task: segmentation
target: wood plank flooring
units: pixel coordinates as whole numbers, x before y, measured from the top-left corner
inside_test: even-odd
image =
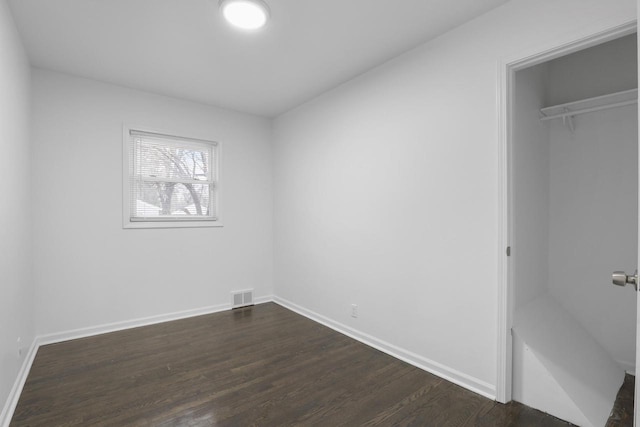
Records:
[[[628,374],[625,377],[624,382],[619,391],[612,411],[608,421],[605,427],[633,427],[634,407],[635,377]]]
[[[134,329],[40,347],[10,426],[291,426],[566,426],[570,424],[517,403],[499,404],[391,357],[272,303]]]

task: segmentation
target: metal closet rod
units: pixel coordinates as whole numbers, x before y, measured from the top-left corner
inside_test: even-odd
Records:
[[[546,121],[558,118],[563,118],[570,117],[581,114],[603,110],[613,108],[636,104],[638,103],[638,99],[633,99],[635,100],[630,100],[609,104],[587,108],[576,110],[569,110],[562,113],[555,114],[550,116],[545,116],[541,118],[541,121]]]

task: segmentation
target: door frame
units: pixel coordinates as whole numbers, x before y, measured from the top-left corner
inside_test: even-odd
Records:
[[[498,65],[498,106],[498,149],[499,171],[498,196],[498,311],[497,319],[498,325],[496,387],[496,401],[506,403],[512,400],[512,357],[513,347],[511,330],[513,323],[513,291],[514,279],[511,259],[517,255],[517,247],[513,252],[511,257],[507,256],[507,248],[515,245],[512,214],[513,210],[512,165],[513,114],[515,73],[519,70],[543,63],[599,44],[632,34],[637,32],[637,20],[634,19],[624,24],[602,28],[597,31],[572,37],[556,44],[549,45],[500,61]]]

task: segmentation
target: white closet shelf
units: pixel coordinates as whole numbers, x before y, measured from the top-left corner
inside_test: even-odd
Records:
[[[605,95],[567,103],[543,108],[540,111],[541,115],[540,120],[545,121],[560,118],[570,118],[577,115],[601,110],[629,105],[637,104],[638,100],[638,89],[630,89],[632,90],[623,91]]]

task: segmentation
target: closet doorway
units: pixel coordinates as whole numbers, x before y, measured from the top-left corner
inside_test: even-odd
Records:
[[[637,37],[632,27],[624,32],[579,46],[561,56],[551,55],[512,70],[511,80],[508,157],[508,287],[508,354],[510,381],[510,398],[581,426],[604,426],[626,374],[636,374],[637,294],[634,286],[613,286],[612,272],[624,269],[629,277],[618,275],[617,279],[631,282],[638,263],[638,94]]]

